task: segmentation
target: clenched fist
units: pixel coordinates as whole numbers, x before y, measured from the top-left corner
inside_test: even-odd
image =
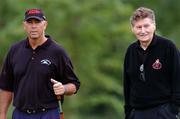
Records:
[[[64,95],[66,90],[65,91],[65,86],[60,82],[57,81],[53,79],[51,79],[52,84],[53,82],[53,87],[55,95]]]

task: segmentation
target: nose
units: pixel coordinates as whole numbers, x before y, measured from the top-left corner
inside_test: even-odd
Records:
[[[143,26],[141,29],[142,34],[143,33],[145,33],[145,28]]]
[[[36,23],[33,22],[31,26],[32,28],[36,28]]]

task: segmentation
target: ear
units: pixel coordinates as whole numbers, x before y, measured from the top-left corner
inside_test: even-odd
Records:
[[[156,23],[154,26],[154,30],[156,31]]]
[[[46,21],[44,21],[44,30],[47,28],[48,24],[48,22]]]
[[[26,28],[25,27],[25,22],[24,20],[22,24],[25,31]]]
[[[134,34],[134,27],[135,26],[131,25],[131,30]]]

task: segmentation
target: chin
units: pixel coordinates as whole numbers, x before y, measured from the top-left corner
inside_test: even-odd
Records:
[[[34,40],[38,39],[38,37],[31,37],[32,40]]]
[[[139,40],[143,42],[149,41],[150,38],[148,37],[143,37],[145,38],[139,37]]]
[[[151,40],[147,39],[141,39],[140,42],[145,43],[147,43]]]
[[[34,36],[36,35],[30,37],[33,39],[37,39],[38,37],[39,36]]]

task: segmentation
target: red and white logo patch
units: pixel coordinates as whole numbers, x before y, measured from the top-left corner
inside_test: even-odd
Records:
[[[162,65],[159,59],[155,59],[157,60],[153,63],[153,66],[152,64],[153,69],[158,70],[162,68]]]

